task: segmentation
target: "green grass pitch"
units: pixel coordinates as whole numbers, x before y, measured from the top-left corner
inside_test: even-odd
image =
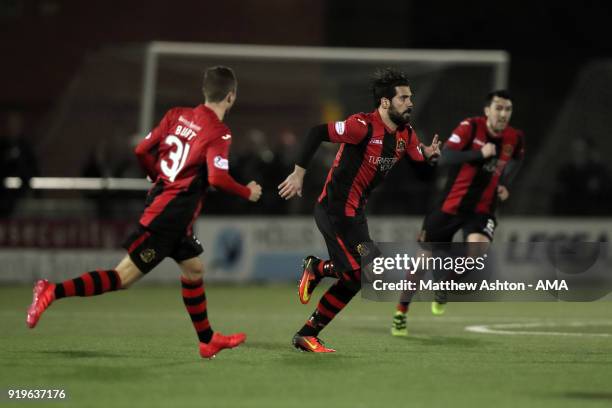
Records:
[[[612,305],[608,302],[580,303],[452,303],[443,317],[432,317],[427,303],[415,303],[409,316],[410,338],[393,338],[388,334],[394,304],[367,302],[358,296],[320,336],[338,353],[322,355],[296,352],[289,341],[316,305],[300,305],[293,286],[226,286],[210,284],[207,288],[209,315],[214,329],[224,332],[245,330],[249,337],[242,347],[221,352],[214,360],[199,359],[194,331],[183,306],[178,283],[174,287],[136,286],[129,290],[91,298],[61,299],[46,312],[35,330],[25,327],[25,313],[32,296],[30,287],[0,287],[0,388],[5,395],[8,388],[64,388],[69,398],[62,402],[38,403],[34,406],[115,407],[366,407],[608,407],[612,405]],[[532,324],[526,327],[512,326],[502,330],[575,333],[571,335],[507,335],[467,332],[465,326],[511,324]],[[27,401],[11,402],[2,394],[0,406],[31,406]]]

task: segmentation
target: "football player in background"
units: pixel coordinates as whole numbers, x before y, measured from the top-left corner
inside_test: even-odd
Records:
[[[493,239],[497,224],[495,213],[497,203],[508,200],[510,184],[518,172],[524,155],[524,135],[522,131],[509,126],[513,110],[512,96],[505,90],[498,90],[488,94],[485,101],[484,116],[467,118],[458,125],[444,145],[439,161],[439,166],[448,166],[449,173],[442,197],[435,209],[426,216],[419,239],[423,243],[447,243],[452,242],[454,234],[461,229],[465,243],[477,243],[473,247],[479,251],[484,250]],[[395,336],[407,336],[406,316],[412,294],[405,294],[397,306],[393,319],[391,333]],[[436,291],[431,311],[435,315],[444,314],[446,302],[446,291]]]

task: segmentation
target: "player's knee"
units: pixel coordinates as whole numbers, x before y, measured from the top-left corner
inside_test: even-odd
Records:
[[[133,281],[129,281],[125,280],[122,279],[121,282],[119,289],[121,290],[125,290],[129,289],[134,282]]]
[[[467,236],[467,242],[474,243],[481,243],[486,244],[491,242],[490,238],[483,234],[479,233],[472,233]]]
[[[196,281],[202,279],[204,275],[204,269],[202,264],[200,262],[200,264],[187,267],[183,267],[182,273],[183,277],[191,281]]]
[[[119,285],[120,289],[127,289],[130,287],[138,280],[139,276],[132,272],[133,271],[118,270],[119,281],[120,279]]]
[[[117,273],[120,280],[120,289],[127,289],[144,275],[127,255],[119,264],[115,269]]]

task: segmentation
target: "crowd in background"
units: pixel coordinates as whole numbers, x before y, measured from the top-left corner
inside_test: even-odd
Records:
[[[258,129],[252,129],[237,138],[232,147],[230,167],[234,177],[244,183],[254,179],[262,185],[264,194],[257,204],[227,197],[222,192],[208,191],[205,200],[205,212],[211,214],[248,214],[267,215],[290,214],[310,214],[314,204],[323,187],[328,172],[338,147],[331,144],[324,144],[308,170],[305,182],[303,199],[284,201],[276,194],[278,184],[292,171],[299,144],[300,135],[290,129],[285,129],[274,135],[268,135]],[[612,178],[610,172],[594,142],[585,138],[575,138],[569,149],[569,159],[556,170],[556,182],[550,193],[550,213],[556,215],[599,216],[610,214],[610,204],[612,197]],[[33,199],[44,197],[45,193],[28,191],[28,180],[32,177],[41,175],[32,137],[27,136],[22,112],[18,110],[9,110],[3,113],[3,124],[0,136],[0,179],[17,176],[23,180],[22,188],[8,190],[2,181],[0,185],[0,218],[6,218],[14,214],[19,200],[25,197]],[[435,199],[440,180],[423,180],[418,178],[406,163],[400,162],[389,175],[390,180],[382,185],[378,192],[372,195],[368,208],[373,214],[424,214]],[[92,151],[85,155],[81,173],[81,177],[143,177],[143,172],[139,168],[131,151],[138,137],[125,137],[114,135],[97,143]],[[144,192],[123,192],[99,191],[82,193],[82,197],[93,203],[100,218],[121,216],[121,200],[142,200]]]

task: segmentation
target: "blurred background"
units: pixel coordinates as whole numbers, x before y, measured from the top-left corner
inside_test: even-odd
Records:
[[[514,94],[513,126],[525,130],[527,147],[526,161],[500,214],[518,219],[506,237],[525,240],[547,239],[562,234],[579,239],[607,240],[612,192],[609,158],[612,148],[608,132],[612,124],[612,48],[607,36],[609,6],[598,3],[571,7],[551,2],[533,2],[526,6],[495,2],[460,3],[403,1],[389,2],[301,0],[227,0],[223,2],[180,0],[169,3],[134,1],[101,4],[71,0],[3,0],[0,4],[2,74],[0,80],[0,178],[15,177],[22,181],[16,185],[0,184],[0,241],[7,279],[20,280],[19,270],[28,259],[34,272],[41,264],[27,251],[64,248],[73,259],[58,264],[73,269],[76,257],[84,264],[105,260],[97,249],[85,256],[83,250],[103,248],[111,259],[142,208],[144,190],[29,189],[31,177],[84,177],[143,178],[132,153],[133,146],[170,107],[200,104],[201,75],[206,67],[222,63],[235,68],[239,82],[239,99],[226,121],[233,131],[231,172],[243,184],[254,178],[264,186],[263,200],[254,205],[219,193],[209,192],[199,230],[225,256],[214,265],[240,258],[242,250],[261,255],[249,242],[269,242],[268,250],[295,258],[287,244],[299,254],[307,247],[322,248],[309,216],[335,152],[334,145],[321,149],[307,175],[304,199],[286,202],[277,198],[276,187],[292,169],[297,147],[310,126],[372,109],[367,80],[377,66],[396,66],[406,71],[412,79],[416,106],[413,121],[419,137],[428,143],[436,132],[445,140],[464,117],[481,115],[485,93],[502,84]],[[422,217],[435,201],[440,181],[420,181],[405,164],[399,164],[369,202],[369,213],[384,217],[379,233],[389,239],[413,239]],[[290,49],[308,55],[305,47],[359,48],[362,60],[325,58],[293,58],[283,55]],[[215,53],[207,55],[192,51],[157,53],[151,66],[152,41],[217,45]],[[278,45],[273,58],[248,54],[237,45]],[[379,49],[405,50],[406,60],[380,62],[374,57]],[[498,51],[504,62],[483,62],[469,51]],[[248,265],[262,261],[268,274],[271,261],[251,258]],[[441,50],[436,54],[422,53],[422,59],[412,58],[424,49]],[[152,88],[145,88],[146,73],[154,75]],[[280,274],[287,265],[277,261]]]

